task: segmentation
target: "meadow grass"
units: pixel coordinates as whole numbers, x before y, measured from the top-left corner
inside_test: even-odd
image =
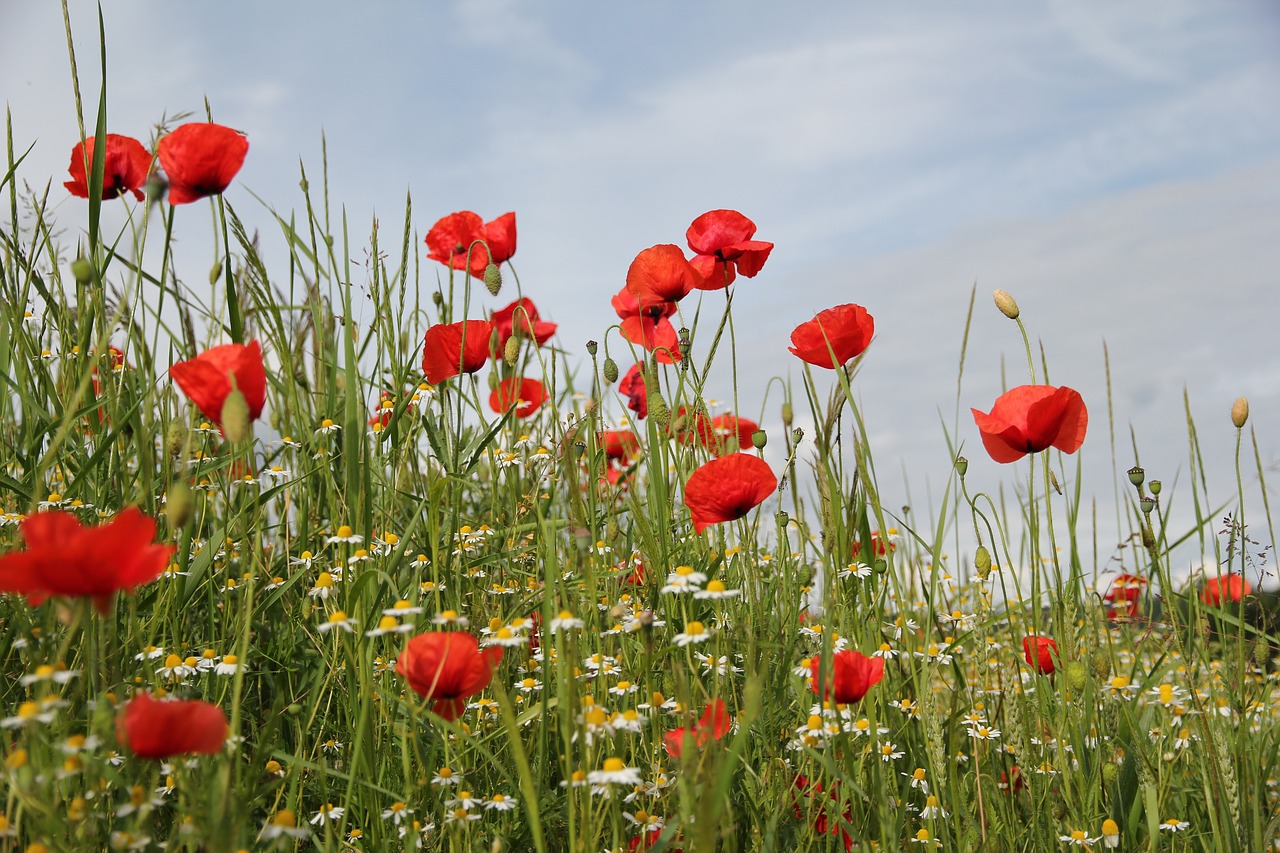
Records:
[[[1278,850],[1276,641],[1262,594],[1212,607],[1170,565],[1173,548],[1193,540],[1227,571],[1256,577],[1274,542],[1269,504],[1246,527],[1243,495],[1211,496],[1188,417],[1195,524],[1182,531],[1164,527],[1163,493],[1138,470],[1117,473],[1116,502],[1138,547],[1122,554],[1121,570],[1144,580],[1132,613],[1103,599],[1115,569],[1079,531],[1092,504],[1073,457],[1047,450],[1005,467],[1008,492],[971,493],[961,458],[936,505],[903,515],[884,508],[856,392],[858,359],[832,372],[810,368],[767,406],[779,489],[760,509],[695,535],[683,496],[688,477],[726,448],[697,439],[709,378],[729,376],[738,396],[732,286],[681,310],[683,360],[665,365],[609,328],[596,343],[521,338],[479,372],[428,385],[421,366],[427,328],[482,316],[479,280],[424,259],[416,214],[406,200],[402,226],[358,241],[321,180],[301,172],[302,206],[287,215],[266,204],[288,256],[270,269],[233,205],[260,205],[239,187],[195,206],[89,200],[84,221],[52,220],[49,176],[27,176],[9,130],[0,314],[1,554],[20,552],[22,518],[58,508],[94,525],[130,505],[159,520],[158,540],[176,549],[165,575],[99,613],[85,600],[0,598],[4,772],[0,849],[722,851],[1157,849],[1236,851]],[[214,345],[253,340],[268,354],[267,411],[243,440],[229,441],[172,383],[168,368]],[[395,670],[409,636],[435,630],[467,631],[507,645],[492,680],[456,720],[441,719]],[[232,732],[220,754],[155,761],[134,756],[116,737],[121,707],[137,692],[202,699],[224,709]],[[884,659],[884,678],[847,706],[818,701],[809,671],[827,673],[842,648]],[[204,205],[215,226],[208,290],[178,278],[173,243]],[[490,409],[490,388],[510,376],[540,380],[549,398],[527,419]],[[669,754],[667,735],[718,699],[733,724]],[[645,368],[649,417],[638,420],[613,380],[633,359]],[[1054,673],[1041,673],[1022,650],[1024,636],[1055,639]],[[1009,343],[1025,350],[1029,383],[1048,375],[1019,316]],[[1255,438],[1251,467],[1240,422],[1235,480],[1264,475]],[[610,461],[601,435],[612,428],[635,433],[624,459]],[[128,210],[119,233],[103,233],[104,204]],[[507,265],[502,295],[527,295]],[[105,91],[98,104],[96,136],[107,131]],[[717,582],[736,597],[694,596]],[[1099,411],[1088,444],[1106,441]],[[103,184],[98,156],[90,196]]]

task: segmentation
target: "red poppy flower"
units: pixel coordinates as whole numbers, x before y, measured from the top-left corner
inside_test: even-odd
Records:
[[[703,447],[713,450],[719,446],[720,442],[710,417],[703,410],[695,410],[691,412],[687,408],[682,406],[673,414],[668,433],[684,444],[700,443]]]
[[[702,278],[685,257],[681,249],[673,244],[660,244],[643,250],[635,257],[628,270],[626,280],[626,290],[639,300],[641,310],[667,302],[678,302],[692,290],[703,285]]]
[[[636,415],[638,419],[643,420],[648,415],[647,404],[647,392],[642,368],[640,364],[635,364],[627,372],[618,384],[618,392],[628,399],[627,405]]]
[[[852,821],[852,809],[847,809],[843,815],[843,823],[838,820],[828,820],[827,813],[828,806],[838,801],[839,780],[833,781],[826,792],[821,782],[810,782],[805,776],[797,774],[793,782],[792,798],[794,815],[797,820],[803,820],[806,812],[801,803],[807,804],[812,814],[810,823],[815,833],[821,835],[841,833],[845,851],[851,851],[854,840],[843,826]],[[798,789],[806,799],[802,800],[797,797],[794,789]]]
[[[1232,573],[1218,577],[1209,578],[1204,585],[1201,595],[1202,602],[1207,606],[1218,607],[1228,602],[1239,603],[1243,597],[1249,595],[1252,591],[1252,585],[1240,575]]]
[[[1139,612],[1142,587],[1148,583],[1147,579],[1139,576],[1126,573],[1118,576],[1112,583],[1104,595],[1104,600],[1114,605],[1109,615],[1111,619],[1120,616],[1132,618],[1137,616]]]
[[[213,123],[187,123],[160,139],[157,148],[158,157],[169,181],[168,201],[173,205],[190,203],[204,197],[223,193],[243,165],[249,146],[246,136],[237,130]]]
[[[661,838],[663,833],[662,828],[654,828],[631,838],[628,844],[628,853],[645,853],[655,847]],[[668,841],[668,846],[663,848],[671,853],[684,853],[682,848],[672,846]],[[681,836],[677,835],[675,839],[679,842]]]
[[[507,341],[514,333],[535,340],[538,346],[544,345],[556,332],[557,324],[541,321],[538,310],[532,300],[527,297],[522,297],[507,306],[494,312],[490,319],[498,331],[499,339],[498,344],[499,348],[505,347]]]
[[[719,454],[749,449],[753,447],[752,435],[760,429],[757,424],[744,418],[740,418],[732,414],[723,414],[711,419],[711,426],[714,432],[714,445],[713,450]]]
[[[255,340],[246,345],[230,344],[212,347],[191,360],[177,363],[170,367],[171,377],[208,420],[220,426],[223,406],[232,389],[231,377],[234,376],[236,387],[244,396],[249,409],[250,419],[255,421],[261,414],[265,403],[266,389],[266,375],[260,344]]]
[[[608,430],[597,433],[597,441],[604,450],[607,460],[625,462],[637,453],[640,448],[637,436],[629,430]]]
[[[639,345],[656,354],[657,359],[663,363],[674,363],[680,360],[677,332],[668,318],[677,311],[677,303],[668,301],[645,303],[643,307],[637,297],[624,288],[612,298],[611,303],[622,322],[620,326],[623,337],[630,342]]]
[[[832,671],[819,678],[820,657],[816,656],[810,660],[810,670],[813,675],[812,690],[818,695],[820,681],[827,682],[820,692],[824,699],[831,697],[836,703],[843,704],[860,701],[873,686],[882,680],[884,672],[884,659],[867,657],[855,650],[843,650],[832,655]]]
[[[701,718],[693,728],[680,727],[669,732],[664,736],[664,746],[669,755],[679,758],[682,754],[686,736],[688,736],[699,749],[705,746],[708,740],[721,740],[730,729],[732,721],[725,708],[723,700],[717,698],[707,705]]]
[[[741,518],[769,497],[777,486],[777,479],[766,462],[757,456],[741,453],[734,453],[709,461],[690,475],[684,489],[685,502],[690,509],[695,531],[700,533],[708,526]]]
[[[1040,674],[1050,674],[1055,671],[1058,654],[1058,647],[1053,639],[1045,637],[1029,636],[1023,638],[1024,656],[1028,664]]]
[[[1024,385],[1009,390],[997,399],[988,415],[971,408],[985,448],[993,460],[1000,463],[1014,462],[1028,454],[1054,447],[1068,454],[1076,452],[1084,442],[1088,421],[1087,409],[1079,393],[1068,387],[1057,388],[1045,385]]]
[[[226,715],[220,707],[203,701],[154,700],[148,693],[139,693],[132,698],[117,721],[117,737],[136,755],[143,758],[160,759],[189,754],[215,754],[221,751],[229,731]]]
[[[422,366],[428,382],[435,385],[462,373],[475,373],[489,360],[494,327],[491,322],[479,320],[469,320],[450,324],[438,324],[429,328],[425,334]]]
[[[1008,772],[1002,771],[1000,775],[1000,781],[996,784],[1002,792],[1015,794],[1023,789],[1025,785],[1021,775],[1020,767],[1017,765],[1013,765]]]
[[[501,381],[499,385],[490,395],[489,404],[492,410],[500,414],[505,413],[514,405],[517,418],[526,418],[533,414],[546,400],[546,393],[541,382],[532,378],[511,377]]]
[[[727,287],[739,273],[747,277],[754,277],[761,269],[773,248],[773,243],[752,240],[756,230],[756,224],[736,210],[714,210],[703,214],[693,221],[686,234],[688,245],[696,254],[691,263],[704,280],[703,289],[713,290]]]
[[[116,134],[106,134],[101,201],[114,199],[130,191],[138,202],[144,199],[143,189],[151,168],[152,156],[139,141],[130,137]],[[86,164],[92,169],[95,147],[95,136],[73,146],[69,168],[71,180],[64,183],[64,187],[75,197],[89,198],[89,183]]]
[[[871,341],[874,330],[874,320],[863,307],[855,304],[844,304],[822,311],[811,320],[795,328],[791,335],[792,345],[790,351],[805,362],[821,367],[833,369],[844,364],[864,351]]]
[[[476,278],[482,278],[492,255],[492,263],[499,265],[510,259],[516,251],[517,236],[515,214],[509,212],[486,224],[479,215],[470,211],[459,211],[437,220],[424,239],[429,249],[428,257],[454,269],[463,270],[468,268],[468,257],[470,261],[469,273]]]
[[[428,632],[412,637],[397,662],[396,671],[406,679],[413,690],[425,699],[434,701],[432,711],[447,720],[454,720],[463,712],[467,698],[482,691],[487,687],[502,656],[502,648],[498,645],[480,651],[476,636],[463,632]]]
[[[50,596],[91,597],[100,613],[107,612],[118,590],[127,592],[160,576],[176,547],[155,544],[156,522],[133,506],[122,511],[110,521],[94,527],[86,527],[71,513],[55,509],[30,515],[19,524],[19,533],[26,546],[25,550],[0,557],[0,592],[24,594],[32,604],[39,604]]]

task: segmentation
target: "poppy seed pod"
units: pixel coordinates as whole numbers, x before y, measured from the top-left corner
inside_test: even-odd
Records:
[[[1233,405],[1231,411],[1231,419],[1234,426],[1238,429],[1242,429],[1246,424],[1249,414],[1249,406],[1247,398],[1242,396],[1237,399]]]
[[[962,479],[967,474],[968,462],[967,458],[961,456],[956,458],[955,463],[957,472]]]
[[[993,294],[994,301],[997,307],[1004,315],[1010,319],[1016,320],[1020,315],[1020,310],[1014,298],[1007,292],[1001,289],[996,289]]]
[[[757,429],[751,435],[751,439],[752,445],[755,449],[760,450],[764,449],[767,444],[767,433],[762,429]]]
[[[493,296],[497,296],[501,290],[502,284],[502,277],[500,269],[496,264],[491,262],[486,265],[484,272],[484,284],[489,293]]]
[[[1135,466],[1128,470],[1128,477],[1132,485],[1139,487],[1143,484],[1145,477],[1145,472],[1143,468]]]
[[[612,384],[617,381],[619,374],[619,369],[616,362],[610,357],[606,357],[604,361],[602,370],[603,376],[607,384]]]
[[[1153,480],[1147,485],[1153,495],[1159,495],[1162,487],[1162,482],[1158,480]]]

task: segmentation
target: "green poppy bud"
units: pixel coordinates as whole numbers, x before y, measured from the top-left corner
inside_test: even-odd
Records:
[[[617,363],[610,357],[606,357],[604,361],[602,370],[604,378],[607,384],[611,384],[617,381],[619,374],[619,369]]]
[[[210,285],[212,285],[217,283],[221,275],[223,267],[221,261],[216,261],[210,269],[209,278]]]
[[[514,367],[518,362],[520,349],[520,342],[518,336],[513,334],[505,343],[503,356],[506,363],[510,366]]]
[[[1072,661],[1067,664],[1064,671],[1067,684],[1070,689],[1075,692],[1082,691],[1086,685],[1088,676],[1088,670],[1086,666],[1079,661]]]
[[[1111,663],[1109,655],[1102,649],[1095,649],[1090,656],[1090,667],[1095,677],[1099,680],[1109,680],[1111,672]]]
[[[985,580],[992,568],[992,558],[988,549],[984,546],[979,545],[976,550],[974,558],[974,566],[980,577]]]
[[[666,403],[656,389],[651,386],[647,394],[647,405],[649,415],[655,423],[664,428],[670,425],[671,419],[671,413]]]
[[[1007,318],[1016,320],[1020,314],[1019,308],[1013,297],[1008,293],[1001,289],[994,290],[993,297],[997,307]]]
[[[1249,414],[1249,404],[1246,397],[1240,397],[1234,403],[1231,410],[1231,419],[1234,426],[1238,429],[1242,429],[1246,424]]]
[[[497,296],[501,289],[502,285],[502,276],[499,267],[495,264],[491,262],[486,267],[484,273],[484,284],[489,293],[493,296]]]
[[[77,283],[85,285],[91,282],[93,277],[93,266],[89,261],[83,258],[79,258],[71,264],[71,271]]]
[[[227,396],[223,404],[220,417],[221,426],[224,434],[228,441],[234,444],[239,444],[249,436],[251,419],[248,405],[244,394],[237,389],[233,389]]]
[[[783,402],[781,409],[781,416],[784,425],[790,427],[793,421],[793,410],[790,402]]]
[[[194,513],[194,501],[191,489],[184,481],[179,480],[171,484],[166,491],[166,516],[171,528],[176,529],[184,527],[191,519]]]
[[[176,458],[182,451],[186,442],[187,430],[184,424],[174,421],[170,425],[167,431],[166,438],[166,450],[171,457]]]
[[[1108,762],[1102,766],[1102,777],[1105,784],[1109,786],[1117,783],[1119,775],[1119,768],[1113,763]]]

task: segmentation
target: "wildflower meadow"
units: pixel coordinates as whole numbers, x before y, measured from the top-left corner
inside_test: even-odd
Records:
[[[1120,401],[1084,398],[1034,333],[1054,318],[1025,316],[1010,293],[973,299],[962,332],[976,312],[1001,312],[1011,361],[1003,395],[958,401],[970,442],[940,428],[955,461],[929,507],[885,507],[857,393],[859,365],[876,357],[875,293],[821,305],[794,332],[768,390],[738,372],[734,306],[769,286],[771,243],[744,210],[690,210],[688,231],[622,259],[584,299],[613,304],[618,319],[590,341],[563,339],[536,282],[517,277],[517,212],[418,210],[360,233],[329,196],[327,163],[301,165],[299,203],[259,199],[236,182],[255,132],[218,123],[216,107],[141,129],[112,126],[107,91],[76,105],[83,137],[66,140],[67,176],[25,175],[22,142],[7,134],[0,274],[0,748],[0,849],[21,851],[160,850],[489,851],[1280,850],[1280,729],[1271,506],[1246,398],[1211,423],[1188,422],[1190,526],[1167,524],[1168,489],[1121,452],[1118,478],[1131,547],[1100,564],[1083,530],[1093,494],[1115,484],[1082,482],[1079,452],[1105,453]],[[1204,442],[1235,447],[1234,492],[1212,495],[1193,463]],[[172,249],[197,220],[216,234],[206,268],[179,268]],[[241,219],[247,209],[267,210],[287,251],[270,265]],[[979,465],[1003,477],[998,495],[972,490],[965,476]],[[1245,506],[1243,482],[1263,478],[1263,504]],[[955,373],[1002,369],[966,360],[960,335]],[[718,406],[705,399],[712,376],[734,395]],[[766,400],[760,412],[742,411],[738,394]],[[1205,560],[1187,571],[1186,547]]]

